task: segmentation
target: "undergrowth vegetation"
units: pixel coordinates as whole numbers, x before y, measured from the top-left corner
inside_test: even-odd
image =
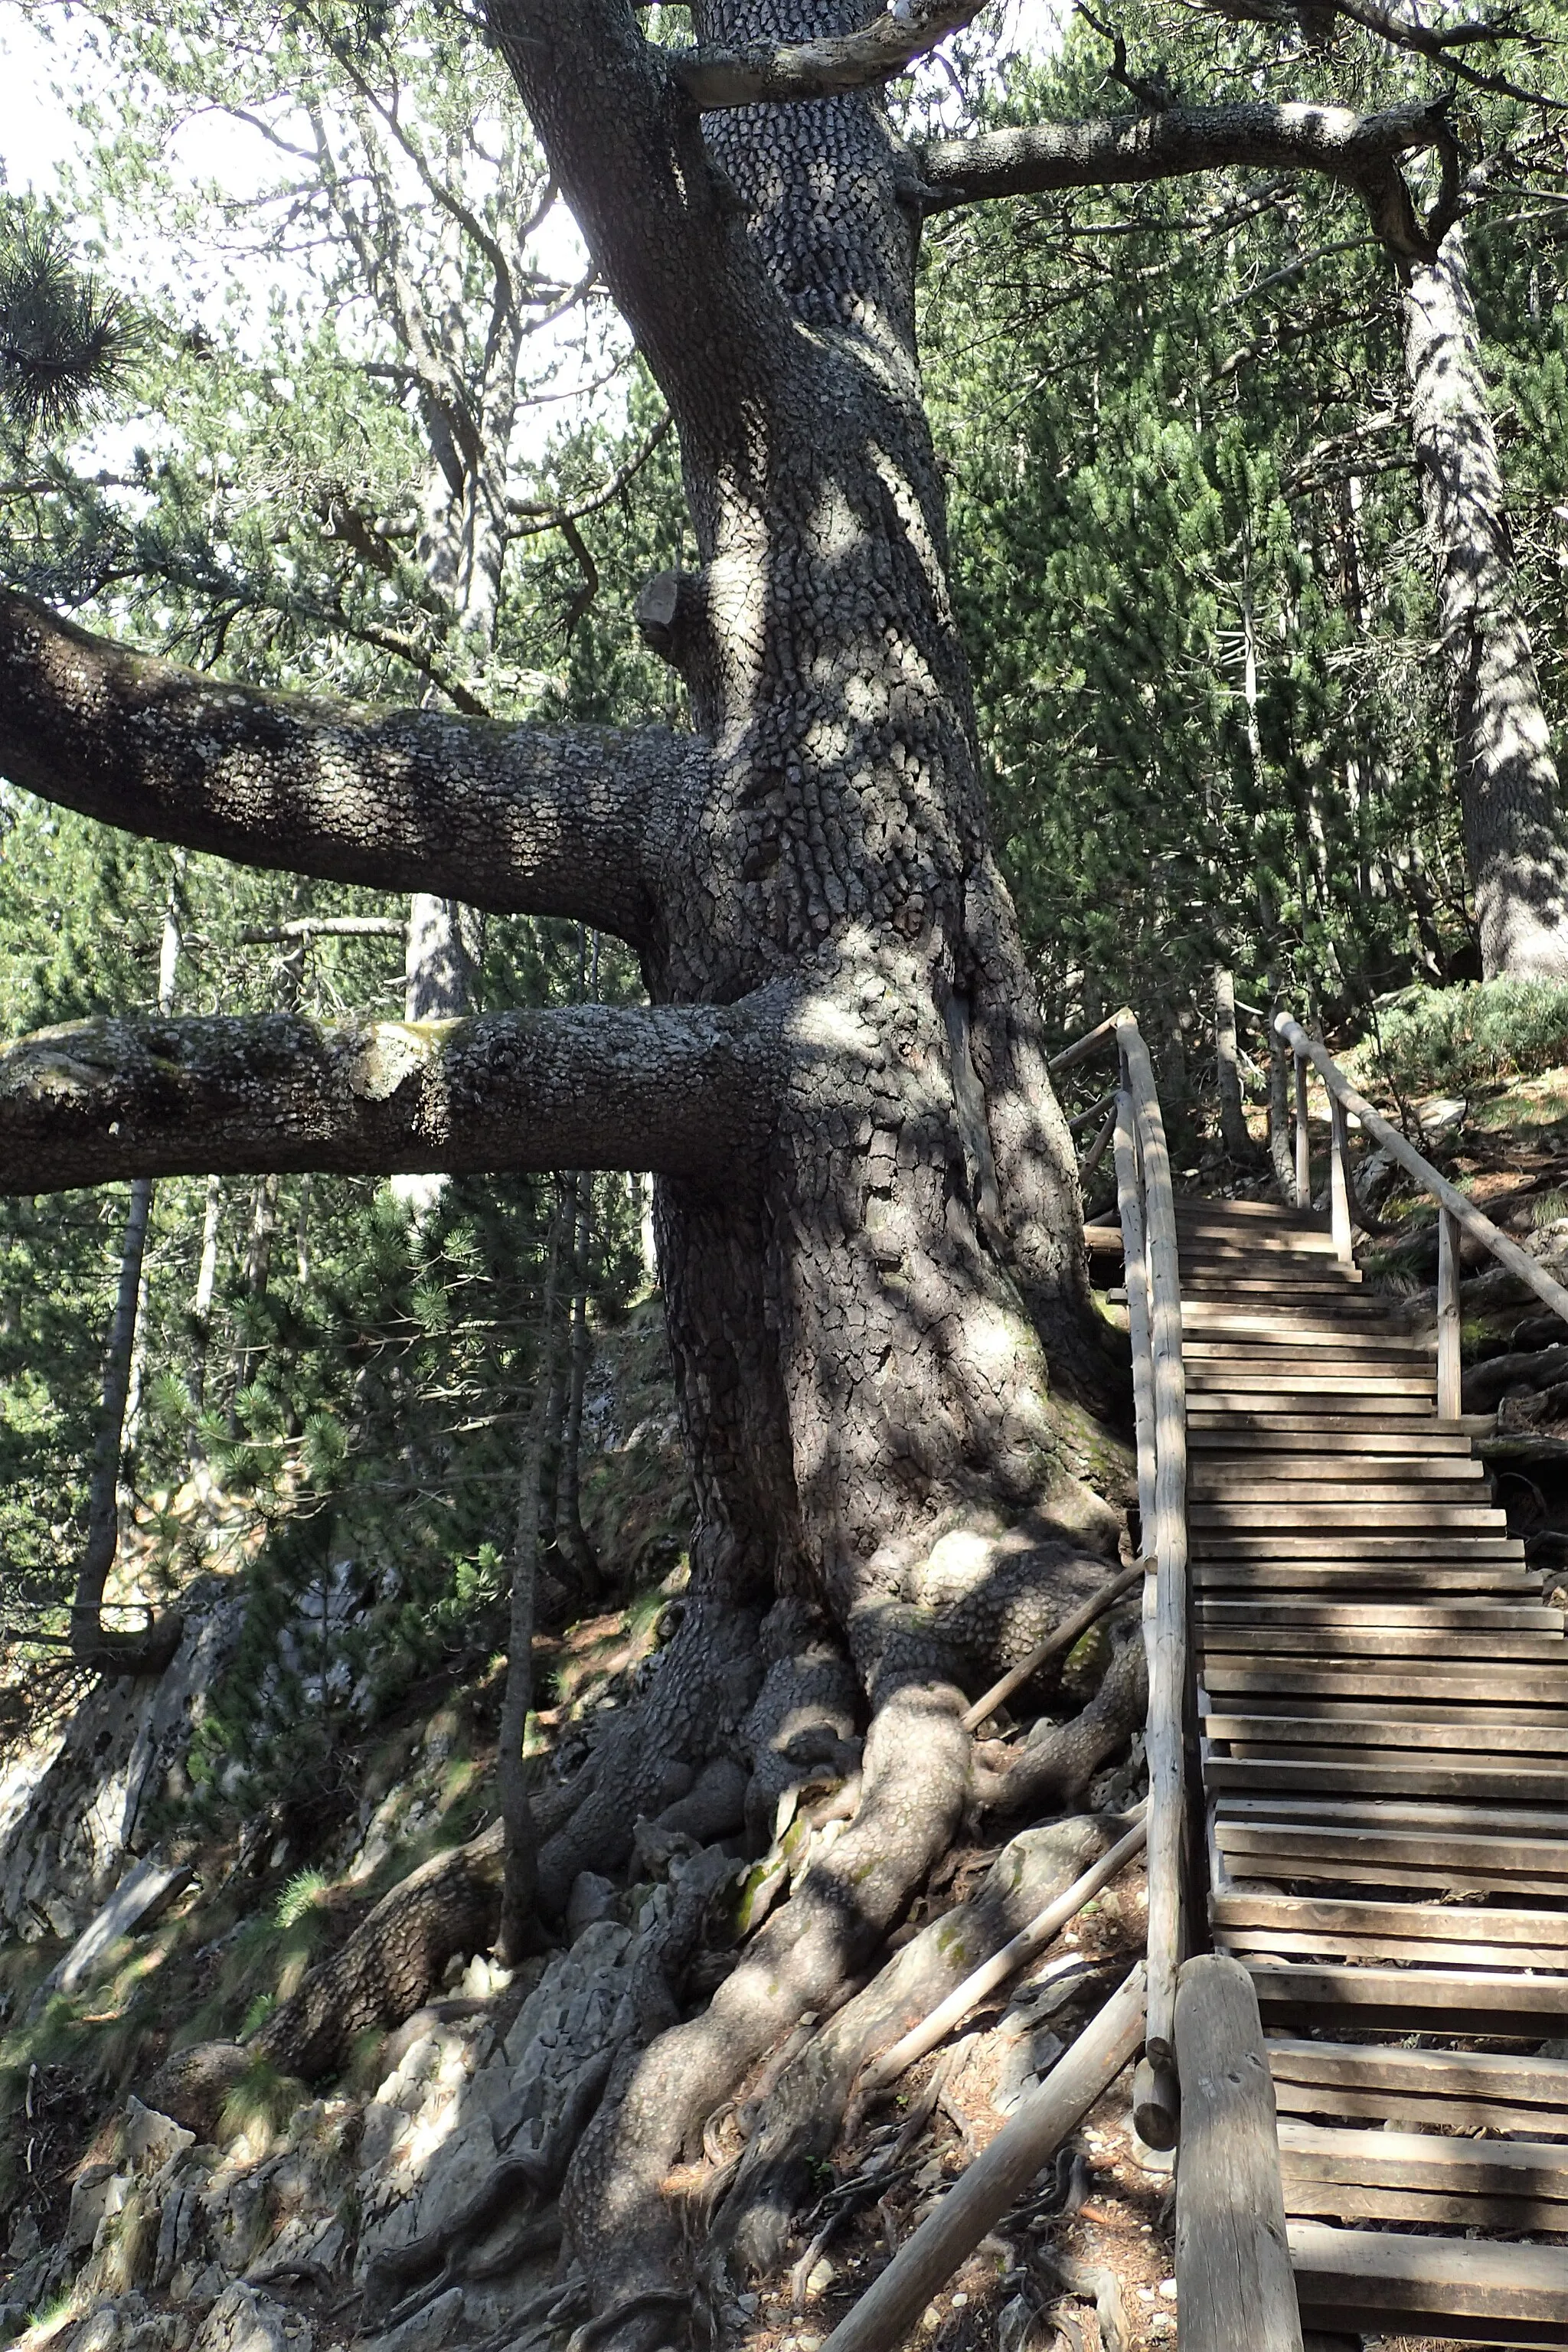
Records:
[[[1459,1094],[1536,1076],[1568,1062],[1568,988],[1537,982],[1500,980],[1441,989],[1423,987],[1408,990],[1377,1019],[1371,1034],[1346,1063],[1361,1079],[1405,1098],[1438,1093]]]

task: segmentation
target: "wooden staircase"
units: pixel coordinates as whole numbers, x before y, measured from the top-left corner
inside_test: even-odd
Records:
[[[1188,1449],[1187,1515],[1214,1946],[1245,1961],[1258,1993],[1276,2088],[1282,2180],[1303,2325],[1335,2335],[1415,2335],[1468,2344],[1568,2346],[1568,2060],[1542,2051],[1568,2034],[1568,1654],[1563,1612],[1543,1606],[1462,1423],[1437,1421],[1432,1342],[1407,1328],[1395,1301],[1369,1296],[1320,1221],[1258,1202],[1177,1202]]]

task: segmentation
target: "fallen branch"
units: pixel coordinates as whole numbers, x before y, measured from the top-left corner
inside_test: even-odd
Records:
[[[1120,1598],[1142,1579],[1149,1563],[1141,1559],[1117,1576],[1053,1630],[1025,1660],[1008,1671],[968,1709],[963,1718],[964,1728],[973,1731],[1055,1655],[1070,1645]]]
[[[1145,1969],[1141,1962],[1040,2084],[1026,2099],[825,2342],[824,2352],[889,2352],[903,2340],[931,2297],[975,2248],[1137,2052],[1142,2038],[1145,2009]]]
[[[862,2105],[939,2043],[976,2005],[1042,1951],[1069,1921],[1144,1848],[1147,1837],[1146,1819],[1139,1823],[1004,1947],[976,1969],[923,2020],[869,2064],[857,2090]]]

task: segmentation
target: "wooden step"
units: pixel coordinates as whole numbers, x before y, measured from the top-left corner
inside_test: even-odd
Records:
[[[1290,1528],[1303,1531],[1343,1531],[1348,1534],[1382,1531],[1443,1529],[1506,1534],[1508,1522],[1505,1511],[1484,1501],[1413,1500],[1402,1496],[1385,1501],[1375,1495],[1365,1500],[1289,1501],[1288,1513]],[[1237,1497],[1193,1501],[1187,1510],[1189,1528],[1194,1534],[1277,1529],[1286,1514],[1278,1501]]]
[[[1401,1738],[1411,1725],[1479,1729],[1490,1733],[1500,1727],[1550,1732],[1555,1736],[1549,1743],[1537,1742],[1540,1751],[1556,1756],[1568,1750],[1568,1730],[1557,1707],[1531,1703],[1521,1704],[1403,1698],[1393,1709],[1378,1699],[1332,1694],[1314,1698],[1309,1714],[1287,1696],[1264,1696],[1239,1713],[1282,1725],[1302,1720],[1325,1726],[1321,1737],[1331,1743],[1341,1736],[1333,1727],[1344,1727],[1346,1741],[1361,1740],[1368,1727],[1385,1724]],[[1239,1711],[1216,1708],[1204,1722]]]
[[[1191,1408],[1188,1418],[1188,1450],[1247,1456],[1260,1451],[1308,1455],[1385,1454],[1474,1459],[1474,1441],[1469,1434],[1449,1423],[1403,1415],[1385,1427],[1359,1416],[1317,1413],[1289,1415],[1249,1408],[1237,1412],[1215,1412],[1205,1405]]]
[[[1369,1562],[1323,1566],[1306,1559],[1268,1561],[1198,1560],[1192,1562],[1191,1580],[1194,1591],[1234,1598],[1247,1595],[1321,1594],[1331,1597],[1387,1593],[1397,1598],[1481,1592],[1532,1598],[1540,1584],[1521,1565],[1496,1563],[1432,1569]]]
[[[1342,1601],[1281,1599],[1256,1602],[1205,1598],[1200,1602],[1200,1616],[1205,1626],[1269,1624],[1355,1629],[1376,1626],[1424,1629],[1452,1628],[1528,1632],[1562,1637],[1568,1623],[1568,1612],[1542,1604],[1510,1604],[1492,1601]]]
[[[1429,1896],[1440,1894],[1504,1895],[1514,1903],[1540,1896],[1561,1900],[1568,1894],[1568,1864],[1553,1841],[1511,1842],[1506,1847],[1482,1838],[1462,1839],[1447,1834],[1425,1839],[1413,1832],[1347,1832],[1340,1824],[1217,1823],[1214,1839],[1231,1878],[1289,1884],[1419,1889]],[[1454,2014],[1443,2030],[1452,2032],[1497,2031],[1459,2021],[1472,2012],[1457,1988],[1453,1992]],[[1495,2014],[1496,2003],[1476,2003],[1474,2013]],[[1562,2013],[1568,2018],[1568,1994],[1563,1994]],[[1523,1982],[1542,1984],[1558,1979],[1527,1979]]]
[[[1379,1528],[1364,1531],[1345,1530],[1329,1537],[1315,1529],[1231,1530],[1195,1529],[1190,1547],[1192,1558],[1206,1561],[1301,1559],[1322,1566],[1354,1565],[1372,1560],[1405,1563],[1417,1569],[1428,1564],[1420,1555],[1428,1550],[1433,1564],[1458,1566],[1486,1562],[1522,1563],[1524,1548],[1518,1538],[1459,1529],[1442,1533],[1439,1540]]]
[[[1222,1455],[1202,1453],[1188,1463],[1188,1496],[1196,1500],[1238,1491],[1264,1494],[1282,1501],[1321,1499],[1405,1487],[1431,1499],[1450,1499],[1471,1488],[1485,1489],[1489,1476],[1481,1462],[1455,1454],[1426,1458],[1405,1455],[1335,1455],[1311,1465],[1299,1456],[1284,1457],[1254,1452]]]
[[[1196,1220],[1242,1223],[1260,1227],[1274,1223],[1286,1223],[1310,1230],[1328,1231],[1328,1220],[1321,1213],[1271,1202],[1249,1199],[1221,1199],[1188,1194],[1175,1194],[1174,1208],[1178,1225]]]
[[[1468,1761],[1447,1763],[1429,1759],[1397,1758],[1380,1753],[1376,1760],[1321,1761],[1315,1758],[1209,1757],[1203,1765],[1205,1789],[1222,1797],[1239,1792],[1344,1794],[1372,1798],[1402,1796],[1463,1799],[1476,1803],[1531,1801],[1568,1804],[1568,1768],[1488,1767]]]
[[[1243,1235],[1223,1229],[1184,1225],[1178,1220],[1178,1249],[1184,1265],[1189,1261],[1195,1265],[1234,1257],[1250,1261],[1260,1270],[1260,1262],[1267,1261],[1270,1272],[1278,1260],[1294,1257],[1338,1259],[1333,1235],[1326,1228],[1311,1229],[1262,1226]]]
[[[1501,2103],[1528,2111],[1531,2131],[1542,2130],[1544,2116],[1555,2113],[1568,2119],[1568,2061],[1508,2053],[1406,2048],[1269,2036],[1265,2045],[1274,2079],[1325,2089],[1367,2089],[1457,2102]],[[1399,1910],[1407,1906],[1346,1906],[1301,1907]],[[1500,1914],[1508,1918],[1525,1918],[1535,1915]]]
[[[1347,1748],[1373,1754],[1387,1748],[1433,1754],[1537,1759],[1554,1768],[1568,1765],[1568,1726],[1557,1744],[1544,1750],[1540,1722],[1510,1722],[1505,1712],[1481,1708],[1469,1711],[1485,1719],[1470,1721],[1449,1717],[1439,1707],[1423,1717],[1378,1708],[1368,1703],[1352,1713],[1341,1709],[1306,1713],[1213,1712],[1202,1718],[1200,1728],[1207,1740],[1288,1753],[1301,1747],[1321,1751],[1331,1759],[1337,1749]]]
[[[1226,1656],[1295,1656],[1352,1662],[1367,1658],[1403,1658],[1448,1660],[1484,1667],[1502,1659],[1550,1665],[1568,1665],[1568,1649],[1560,1634],[1526,1629],[1512,1633],[1495,1629],[1411,1628],[1375,1624],[1337,1627],[1327,1640],[1323,1628],[1267,1622],[1248,1626],[1230,1620],[1215,1625],[1205,1616],[1198,1634],[1198,1648],[1205,1659]]]
[[[1431,1339],[1377,1328],[1353,1329],[1345,1326],[1318,1323],[1314,1318],[1279,1318],[1276,1328],[1261,1330],[1238,1328],[1233,1323],[1214,1327],[1188,1322],[1184,1315],[1184,1360],[1188,1361],[1253,1360],[1267,1370],[1301,1356],[1321,1354],[1331,1360],[1358,1362],[1367,1358],[1393,1362],[1433,1360],[1436,1352]]]
[[[1433,2018],[1448,2013],[1520,2020],[1537,2037],[1552,2037],[1555,2021],[1568,2016],[1568,1975],[1536,1975],[1522,1971],[1251,1960],[1247,1965],[1261,2006],[1305,2009],[1330,2007],[1346,2010],[1390,2011],[1411,2018],[1411,2030],[1433,2031]]]
[[[1252,1381],[1230,1380],[1215,1385],[1205,1380],[1188,1382],[1189,1408],[1209,1406],[1226,1412],[1265,1411],[1273,1402],[1283,1414],[1310,1410],[1313,1402],[1331,1394],[1339,1412],[1386,1416],[1398,1413],[1433,1417],[1436,1381],[1379,1381],[1358,1378],[1292,1379],[1288,1387],[1279,1387],[1265,1374]]]
[[[1396,1306],[1400,1303],[1366,1287],[1361,1273],[1334,1262],[1314,1258],[1301,1268],[1288,1267],[1283,1275],[1255,1276],[1226,1269],[1208,1275],[1190,1263],[1182,1273],[1183,1300],[1230,1300],[1244,1298],[1294,1301],[1302,1297],[1329,1300],[1365,1298]]]
[[[1264,1950],[1275,1940],[1329,1955],[1335,1941],[1355,1948],[1345,1957],[1430,1959],[1431,1963],[1568,1972],[1568,1915],[1563,1912],[1430,1903],[1384,1903],[1258,1895],[1232,1890],[1210,1896],[1211,1932],[1229,1948]],[[1553,2079],[1568,2118],[1568,2061],[1537,2062],[1559,2069]]]
[[[1484,1703],[1498,1693],[1500,1677],[1481,1664],[1459,1664],[1447,1669],[1430,1661],[1359,1659],[1342,1665],[1281,1656],[1268,1659],[1227,1655],[1206,1657],[1202,1678],[1211,1697],[1272,1692],[1305,1698],[1347,1696]],[[1568,1685],[1563,1666],[1518,1665],[1509,1671],[1505,1685],[1510,1700],[1541,1706],[1568,1706]]]
[[[1466,2342],[1568,2345],[1568,2249],[1337,2228],[1298,2221],[1289,2225],[1289,2247],[1305,2324],[1333,2333],[1454,2336],[1457,2325]]]

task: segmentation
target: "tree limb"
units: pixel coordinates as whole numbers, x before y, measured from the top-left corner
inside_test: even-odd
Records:
[[[497,912],[572,916],[639,945],[652,920],[653,877],[668,828],[679,823],[707,754],[697,740],[658,729],[628,730],[480,721],[431,710],[380,713],[346,704],[259,690],[180,667],[93,636],[21,594],[0,593],[0,772],[29,791],[126,830],[265,866],[394,890],[431,890]]]
[[[44,1030],[0,1049],[0,1193],[33,1195],[140,1175],[321,1171],[345,1173],[525,1171],[562,1167],[648,1170],[703,1181],[732,1182],[764,1149],[787,1063],[784,994],[773,990],[731,1006],[630,1009],[586,1005],[423,1024],[361,1019],[332,1027],[288,1013],[184,1020],[109,1016]]]
[[[965,27],[980,12],[985,0],[894,0],[894,5],[860,29],[846,34],[786,44],[753,42],[734,48],[706,47],[675,53],[673,73],[689,99],[703,110],[831,97],[892,79],[953,31]]]
[[[1443,104],[1412,100],[1365,117],[1342,108],[1306,103],[1184,107],[1089,121],[1032,125],[931,143],[921,157],[928,213],[999,196],[1160,180],[1226,167],[1317,172],[1355,190],[1364,201],[1379,236],[1391,251],[1426,259],[1431,251],[1398,167],[1401,156],[1441,143],[1444,123]]]

